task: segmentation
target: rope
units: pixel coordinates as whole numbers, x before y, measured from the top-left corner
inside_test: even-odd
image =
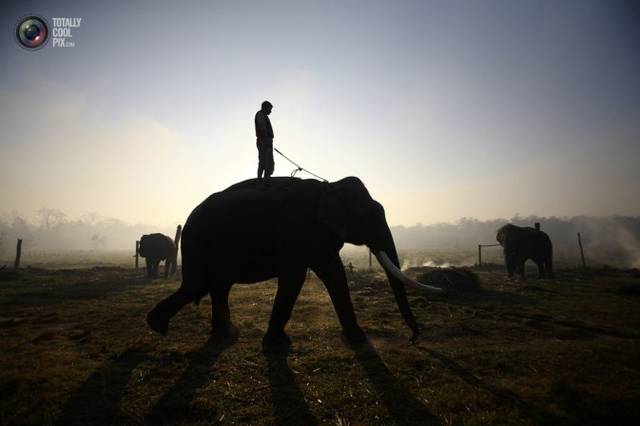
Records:
[[[285,155],[276,148],[272,148],[280,155],[295,166],[296,166],[296,170],[295,168],[291,173],[290,177],[295,177],[296,173],[300,171],[303,171],[325,182],[329,182],[327,180],[302,167],[292,160]]]

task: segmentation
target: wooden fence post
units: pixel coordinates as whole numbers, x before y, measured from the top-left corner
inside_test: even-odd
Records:
[[[14,269],[18,270],[20,265],[21,255],[22,239],[18,239],[17,241],[16,254],[14,265]]]
[[[478,266],[482,266],[482,246],[480,243],[478,246]]]
[[[139,264],[139,242],[140,241],[136,240],[135,247],[135,270],[138,270]]]
[[[581,258],[583,268],[586,269],[587,267],[584,255],[583,247],[581,239],[581,235],[579,231],[577,234],[577,235]]]
[[[170,273],[172,274],[176,273],[177,269],[177,258],[179,247],[179,242],[180,242],[182,226],[178,224],[176,231],[175,237],[174,240],[175,250],[174,257],[174,261],[172,264]]]

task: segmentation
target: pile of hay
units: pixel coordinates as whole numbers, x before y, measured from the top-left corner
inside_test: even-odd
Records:
[[[481,291],[480,281],[477,275],[472,271],[466,268],[458,268],[454,267],[446,268],[432,267],[424,268],[420,268],[421,272],[417,275],[416,280],[420,282],[445,289],[446,295],[472,293],[476,293]]]

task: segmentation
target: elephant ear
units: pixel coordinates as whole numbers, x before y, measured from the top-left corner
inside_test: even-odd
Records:
[[[347,214],[346,210],[339,199],[329,190],[320,200],[318,206],[318,220],[329,230],[336,235],[343,241],[345,240],[347,233]]]

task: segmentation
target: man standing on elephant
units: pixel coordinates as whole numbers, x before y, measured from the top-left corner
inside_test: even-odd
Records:
[[[261,106],[261,110],[258,111],[255,116],[255,125],[257,141],[257,145],[259,156],[258,175],[258,179],[262,178],[263,172],[265,178],[269,178],[272,174],[274,170],[273,147],[273,141],[274,135],[271,123],[268,116],[271,112],[273,107],[269,101],[264,101]]]

